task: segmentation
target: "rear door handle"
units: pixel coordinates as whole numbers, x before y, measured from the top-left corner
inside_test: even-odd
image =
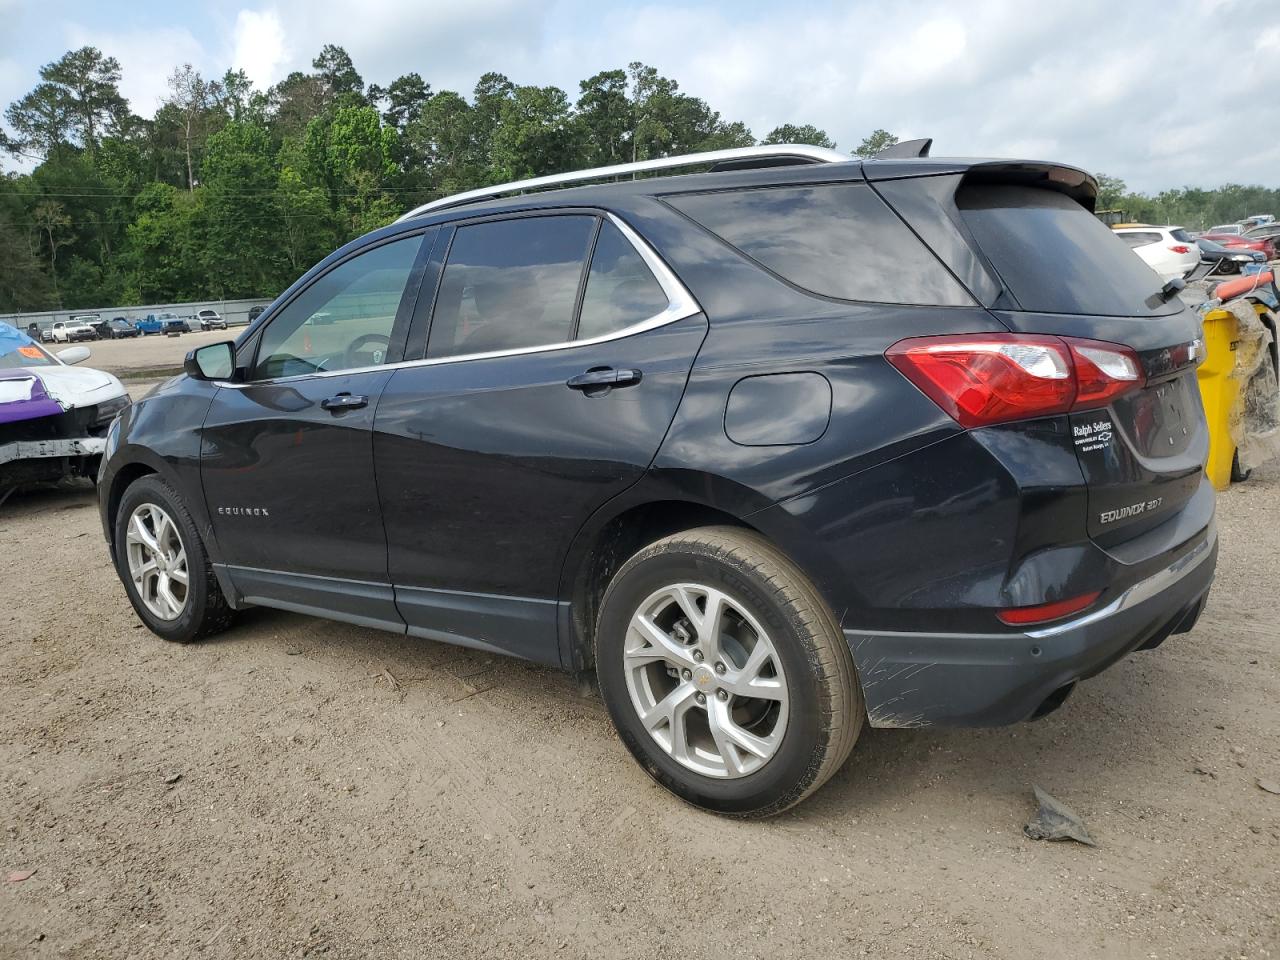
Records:
[[[321,407],[332,412],[357,409],[367,406],[369,397],[362,395],[354,395],[347,393],[341,393],[335,396],[327,398],[321,401]]]
[[[604,368],[594,368],[571,378],[567,381],[567,385],[572,389],[585,391],[600,388],[626,387],[641,383],[642,373],[639,369],[615,369],[606,367]]]

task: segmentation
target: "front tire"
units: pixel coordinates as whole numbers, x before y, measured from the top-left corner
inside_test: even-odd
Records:
[[[801,571],[761,535],[735,527],[706,527],[669,536],[641,550],[618,570],[602,601],[596,636],[596,668],[602,694],[622,741],[654,780],[689,803],[719,813],[742,817],[764,817],[784,811],[814,792],[844,763],[861,730],[865,709],[850,650],[830,610]]]
[[[117,571],[138,617],[153,633],[171,642],[189,643],[225,630],[235,617],[220,588],[194,521],[177,493],[157,475],[148,475],[137,480],[124,491],[115,520],[114,552]]]

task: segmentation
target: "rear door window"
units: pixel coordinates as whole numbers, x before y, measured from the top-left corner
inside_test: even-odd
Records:
[[[973,305],[973,299],[928,249],[865,183],[841,183],[765,188],[667,196],[665,201],[781,278],[806,291],[841,300],[938,305]]]
[[[604,219],[594,248],[579,321],[577,339],[588,339],[607,335],[648,320],[663,312],[669,304],[666,294],[637,251],[612,222]]]
[[[581,215],[527,217],[459,226],[450,246],[431,323],[426,352],[428,359],[521,349],[571,341],[576,302],[597,218]]]
[[[1157,275],[1140,259],[1132,255],[1118,236],[1079,203],[1056,191],[1025,186],[979,184],[962,186],[955,197],[965,224],[1013,297],[1025,311],[1120,316],[1170,315],[1184,309],[1177,297],[1166,303],[1157,296],[1162,285]]]

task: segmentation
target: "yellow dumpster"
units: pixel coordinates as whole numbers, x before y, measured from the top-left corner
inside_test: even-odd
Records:
[[[1280,398],[1277,394],[1272,329],[1274,319],[1264,305],[1240,298],[1210,309],[1202,317],[1206,358],[1196,374],[1211,435],[1206,473],[1215,488],[1223,491],[1235,479],[1243,479],[1254,466],[1274,456],[1280,433],[1277,426]]]

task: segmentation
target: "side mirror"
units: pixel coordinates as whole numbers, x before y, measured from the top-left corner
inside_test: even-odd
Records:
[[[88,347],[82,346],[74,346],[57,352],[57,357],[61,362],[68,365],[72,365],[80,363],[87,359],[91,356],[91,351]]]
[[[233,341],[222,341],[197,348],[187,353],[183,364],[185,373],[193,379],[211,381],[232,379],[235,372],[235,349]]]

